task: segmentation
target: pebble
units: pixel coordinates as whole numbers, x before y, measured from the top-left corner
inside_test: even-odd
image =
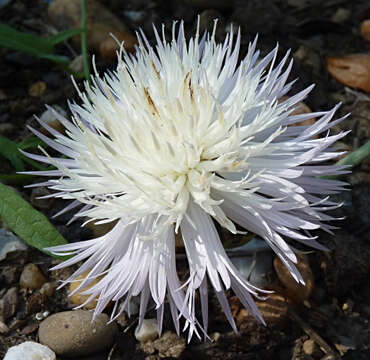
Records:
[[[41,343],[46,345],[52,349],[57,355],[66,356],[86,356],[110,348],[117,332],[117,325],[114,323],[107,324],[109,317],[105,314],[101,314],[97,315],[94,321],[92,321],[93,313],[85,310],[77,310],[75,311],[67,311],[54,314],[41,322],[39,328],[39,338]]]
[[[24,241],[12,233],[4,229],[0,229],[0,261],[6,259],[7,255],[13,252],[20,251],[25,251],[27,250],[27,246],[24,242]]]
[[[93,233],[94,237],[99,237],[103,236],[113,229],[114,227],[117,223],[117,221],[113,221],[111,222],[97,225],[92,222],[87,223],[85,226],[86,228],[90,229]]]
[[[299,262],[295,265],[303,278],[305,285],[298,283],[292,276],[289,271],[286,267],[276,255],[274,262],[274,267],[280,281],[285,288],[285,293],[289,298],[295,302],[299,303],[304,301],[308,299],[311,295],[314,289],[314,277],[307,257],[303,255],[297,256]]]
[[[370,19],[365,19],[361,24],[360,31],[362,36],[365,40],[370,41]]]
[[[82,294],[82,293],[98,283],[102,277],[98,277],[92,281],[89,285],[85,287],[79,292],[75,293],[69,297],[70,302],[74,305],[78,306],[83,304],[90,296],[90,294]],[[68,290],[68,294],[70,294],[77,289],[77,288],[86,277],[89,273],[89,271],[87,271],[82,274],[75,279],[74,281],[69,284]],[[90,310],[95,308],[97,303],[97,298],[93,299],[85,305],[84,306],[85,309],[89,309]]]
[[[0,100],[6,100],[7,98],[7,96],[3,89],[0,89]]]
[[[35,342],[28,341],[12,347],[7,351],[4,360],[56,360],[56,355],[52,350],[45,346]]]
[[[8,319],[15,314],[17,308],[18,302],[18,289],[15,287],[11,287],[13,288],[8,289],[0,301],[0,321],[4,322]]]
[[[0,123],[0,134],[4,136],[12,135],[15,132],[16,128],[12,123],[6,122],[4,123]]]
[[[266,242],[256,237],[242,246],[230,249],[230,253],[239,251],[245,253],[240,256],[232,256],[231,261],[241,274],[245,278],[254,285],[260,287],[266,286],[269,282],[270,274],[273,273],[272,262],[273,259],[272,252],[268,245],[266,247]]]
[[[318,346],[315,342],[314,340],[310,339],[305,341],[304,342],[302,347],[305,354],[308,355],[316,357],[316,356],[320,355],[321,352]]]
[[[161,337],[153,342],[154,348],[158,350],[160,358],[178,358],[182,354],[186,347],[186,343],[185,339],[176,335],[175,333],[169,331],[164,333]]]
[[[351,15],[351,11],[345,8],[343,8],[339,7],[332,16],[331,19],[334,23],[341,23],[345,22],[350,19]]]
[[[33,206],[39,209],[46,209],[50,208],[51,205],[54,200],[55,199],[51,198],[41,199],[40,197],[46,196],[51,194],[51,192],[45,187],[36,187],[38,188],[33,188],[31,194],[30,201]]]
[[[87,44],[90,50],[94,52],[99,52],[100,56],[105,59],[111,59],[116,57],[116,51],[119,50],[119,45],[110,35],[111,32],[120,42],[124,41],[124,46],[127,52],[134,51],[134,47],[137,43],[137,39],[129,30],[126,25],[102,4],[95,0],[89,0],[87,11],[87,27],[88,31]],[[49,5],[48,14],[55,26],[61,29],[70,28],[80,28],[81,4],[80,0],[55,0]],[[71,39],[76,46],[80,46],[80,36],[76,36]]]
[[[82,55],[78,55],[70,62],[69,66],[72,71],[77,72],[83,72],[83,57]]]
[[[138,341],[143,342],[151,341],[155,340],[158,336],[159,334],[158,329],[158,325],[157,320],[153,318],[154,319],[144,319],[140,328],[137,326],[135,330],[135,337]]]
[[[57,286],[57,285],[58,284],[54,283],[47,282],[43,284],[40,290],[40,293],[47,296],[47,297],[51,297],[54,293]]]
[[[24,268],[21,274],[19,283],[22,288],[29,289],[39,289],[48,281],[45,277],[41,272],[37,265],[30,263],[24,267]]]
[[[8,327],[4,322],[0,321],[0,334],[5,334],[9,332],[9,328]]]
[[[68,116],[67,115],[66,111],[59,106],[57,105],[53,105],[42,113],[39,119],[51,127],[55,130],[61,133],[63,133],[65,129],[63,125],[58,121],[53,109],[58,113],[64,117]],[[44,134],[48,135],[48,131],[44,128],[42,126],[41,132]]]
[[[42,81],[39,81],[31,85],[28,92],[31,97],[38,97],[42,96],[45,92],[47,87],[46,83]]]
[[[282,296],[277,293],[271,293],[265,301],[257,300],[256,304],[261,314],[265,321],[268,326],[280,326],[284,324],[287,320],[288,308],[288,304],[286,298]],[[242,305],[239,300],[234,296],[231,300],[231,306],[232,310],[235,315],[237,325],[242,329],[247,328],[252,323],[258,322]]]

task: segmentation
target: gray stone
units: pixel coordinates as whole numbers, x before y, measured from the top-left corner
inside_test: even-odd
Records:
[[[12,233],[4,229],[0,229],[0,261],[6,259],[7,255],[13,252],[20,251],[25,251],[27,250],[27,246],[24,242],[24,241]]]

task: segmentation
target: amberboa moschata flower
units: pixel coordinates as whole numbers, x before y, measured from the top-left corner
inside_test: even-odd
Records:
[[[33,173],[57,178],[39,184],[55,190],[54,197],[73,200],[62,212],[81,207],[75,215],[99,223],[118,221],[110,232],[98,238],[47,249],[57,255],[75,255],[53,268],[58,269],[83,261],[83,265],[62,285],[68,284],[87,271],[88,275],[75,291],[81,291],[94,280],[104,275],[98,282],[86,291],[90,296],[86,303],[98,296],[95,314],[101,313],[108,303],[113,302],[112,319],[128,309],[130,301],[135,295],[140,297],[140,324],[144,317],[149,301],[154,301],[161,330],[165,302],[168,301],[177,332],[179,332],[179,318],[183,316],[189,335],[206,333],[208,320],[208,283],[212,287],[232,327],[236,328],[224,291],[232,289],[246,308],[259,320],[263,321],[252,297],[265,293],[244,279],[228,258],[215,226],[215,221],[235,235],[242,228],[259,235],[270,245],[298,282],[304,282],[295,265],[297,257],[285,239],[291,239],[317,249],[324,249],[308,231],[320,228],[328,232],[333,227],[325,223],[333,218],[324,212],[336,206],[327,196],[343,189],[343,182],[321,178],[346,172],[343,166],[321,164],[342,154],[333,150],[332,144],[347,133],[330,134],[329,129],[344,118],[331,121],[338,106],[329,111],[292,115],[295,107],[311,91],[312,86],[285,100],[278,102],[291,88],[292,82],[286,83],[293,61],[287,63],[289,52],[277,63],[277,47],[260,60],[254,39],[243,61],[238,63],[241,35],[230,32],[223,43],[215,43],[215,32],[201,36],[198,29],[193,38],[186,42],[182,22],[178,29],[174,22],[170,41],[153,29],[158,44],[152,47],[142,32],[138,36],[139,46],[134,56],[120,51],[117,69],[101,78],[96,71],[91,84],[86,83],[84,92],[79,92],[82,104],[70,104],[72,115],[71,121],[55,113],[67,132],[61,133],[39,120],[52,139],[31,128],[33,132],[52,148],[61,153],[62,157],[55,157],[27,154],[30,158],[55,166],[57,170]],[[189,275],[185,283],[181,283],[176,270],[175,234],[181,234],[189,266]],[[196,317],[196,291],[200,294],[201,322]],[[312,126],[291,126],[313,117],[318,118]]]

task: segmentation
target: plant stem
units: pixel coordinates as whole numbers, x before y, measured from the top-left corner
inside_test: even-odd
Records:
[[[90,79],[90,73],[89,58],[87,46],[87,28],[86,24],[87,18],[87,0],[81,0],[81,27],[82,31],[81,36],[81,49],[83,60],[83,67],[85,79],[89,81]]]
[[[335,165],[348,165],[352,167],[352,168],[357,165],[363,160],[370,156],[370,141],[369,141],[356,150],[350,153],[346,156],[338,161]],[[335,179],[339,176],[330,175],[332,176],[323,176],[320,178],[327,179]]]
[[[352,167],[357,165],[358,164],[363,160],[370,155],[370,141],[369,141],[356,150],[352,152],[337,162],[337,165],[351,165]]]

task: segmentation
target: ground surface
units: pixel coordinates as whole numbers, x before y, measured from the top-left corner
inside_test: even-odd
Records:
[[[352,185],[353,191],[337,196],[346,203],[337,213],[341,216],[346,216],[335,236],[319,233],[320,241],[332,250],[327,253],[309,254],[309,262],[315,278],[315,284],[310,299],[304,302],[289,303],[289,315],[277,305],[275,310],[278,320],[274,320],[265,328],[242,316],[236,301],[233,308],[235,315],[239,314],[241,332],[237,335],[231,332],[215,301],[211,301],[210,331],[218,340],[212,343],[190,342],[180,359],[232,359],[236,360],[269,359],[290,360],[307,359],[334,359],[335,356],[353,360],[370,359],[370,284],[368,275],[370,271],[370,241],[368,236],[370,215],[370,161],[365,161],[346,178]],[[358,100],[327,73],[326,56],[370,52],[370,45],[359,35],[359,26],[362,20],[370,17],[370,4],[367,0],[349,1],[344,0],[318,1],[293,0],[287,1],[235,1],[225,8],[222,1],[193,1],[201,7],[178,1],[150,1],[132,0],[124,1],[101,1],[116,14],[133,30],[143,27],[152,42],[151,22],[171,24],[172,19],[184,19],[186,29],[192,32],[196,23],[196,17],[199,12],[205,24],[211,24],[214,17],[219,17],[218,39],[222,40],[231,22],[241,26],[243,34],[242,54],[255,34],[259,32],[259,46],[264,54],[279,42],[282,54],[291,47],[295,61],[292,78],[298,77],[293,93],[315,82],[316,86],[306,103],[314,111],[329,108],[339,101],[344,102],[339,114],[351,112],[352,116],[337,127],[335,131],[352,129],[352,133],[343,140],[342,147],[352,152],[370,138],[370,102]],[[43,112],[45,103],[66,108],[66,100],[76,95],[68,75],[53,66],[50,62],[5,49],[0,49],[0,127],[3,135],[18,141],[30,135],[25,124],[34,123],[32,116]],[[9,346],[31,339],[37,340],[38,321],[35,315],[46,310],[53,313],[68,309],[69,305],[63,290],[51,297],[41,296],[36,292],[20,290],[19,276],[25,264],[31,262],[38,265],[51,282],[67,274],[48,273],[52,260],[36,251],[31,250],[0,262],[0,299],[10,287],[16,287],[18,299],[16,312],[7,322],[12,331],[0,336],[0,357]],[[14,1],[0,9],[0,21],[24,31],[46,34],[50,22],[47,16],[47,3],[40,0]],[[112,353],[99,355],[101,359],[142,359],[146,356],[139,348],[132,334],[133,328],[117,339],[117,345]],[[63,234],[71,241],[86,239],[91,235],[88,230],[81,230],[77,223],[68,228],[64,225],[66,218],[59,218],[55,223]],[[46,84],[46,90],[37,96],[30,96],[30,86],[40,81]],[[303,343],[311,337],[321,348],[311,353],[303,350]],[[41,210],[49,216],[64,204],[53,202]],[[0,174],[14,172],[10,164],[1,158]],[[134,22],[127,11],[138,11],[141,15],[140,22]],[[112,68],[115,64],[98,60],[98,69]],[[29,200],[31,192],[18,184],[13,184]],[[57,51],[70,56],[69,50],[63,44]]]

